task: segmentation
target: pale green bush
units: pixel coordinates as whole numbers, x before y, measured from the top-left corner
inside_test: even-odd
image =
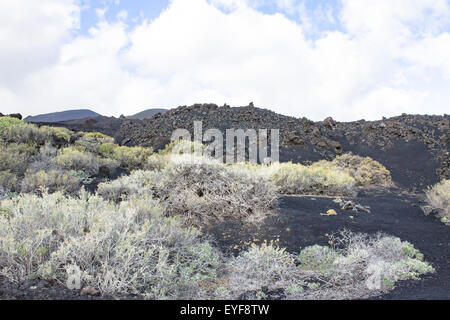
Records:
[[[102,143],[97,147],[97,151],[99,155],[105,158],[112,158],[114,154],[114,152],[118,146],[118,145],[115,144],[111,142],[105,142],[107,143]]]
[[[67,144],[69,143],[74,133],[70,130],[66,128],[62,127],[44,126],[40,126],[40,130],[47,134],[48,138],[51,141],[55,144],[63,144],[61,143]]]
[[[100,144],[97,148],[98,154],[104,158],[108,158],[113,160],[117,162],[119,166],[130,171],[134,170],[150,168],[146,165],[154,151],[150,148],[119,146],[110,142]]]
[[[263,291],[268,292],[275,291],[289,287],[294,283],[300,283],[302,277],[296,266],[295,257],[284,250],[279,248],[272,244],[257,246],[253,244],[248,250],[243,252],[237,257],[232,259],[228,264],[229,274],[226,279],[226,285],[216,289],[216,293],[222,299],[255,299],[257,292]]]
[[[99,163],[97,158],[94,154],[87,152],[75,147],[69,147],[60,151],[57,156],[55,160],[56,164],[61,167],[67,170],[81,171],[89,175],[94,175],[98,173],[99,167]]]
[[[247,170],[232,170],[216,160],[199,157],[193,160],[190,155],[171,157],[172,163],[162,170],[160,179],[156,179],[154,190],[155,197],[163,200],[168,214],[185,216],[196,225],[208,224],[212,220],[248,218],[256,218],[261,217],[273,208],[277,199],[276,189],[269,181]]]
[[[152,155],[148,157],[146,162],[142,165],[144,170],[156,171],[160,171],[164,169],[170,162],[170,157],[166,155],[162,155],[157,153]]]
[[[362,157],[349,153],[337,157],[332,161],[320,161],[312,165],[312,167],[318,167],[343,170],[356,180],[356,186],[368,186],[379,185],[377,186],[390,185],[392,182],[390,173],[383,165],[369,157]]]
[[[0,186],[6,191],[10,191],[15,192],[20,191],[20,182],[28,166],[33,160],[34,155],[37,151],[34,144],[0,143]]]
[[[0,273],[10,279],[15,281],[37,276],[40,266],[50,258],[50,254],[59,248],[62,242],[69,237],[84,236],[87,221],[97,212],[114,211],[112,206],[98,198],[83,199],[65,198],[61,192],[41,197],[31,194],[24,194],[12,199],[2,201],[0,205],[1,211],[5,213],[0,216]]]
[[[47,134],[43,131],[39,129],[36,125],[26,123],[25,121],[9,117],[0,117],[0,139],[6,142],[13,143],[34,143],[38,145],[44,144],[47,138]]]
[[[299,268],[304,271],[312,271],[317,272],[326,276],[330,276],[334,272],[333,265],[338,255],[336,251],[329,247],[316,245],[305,248],[301,251],[298,257],[298,262],[300,263]]]
[[[45,279],[53,279],[66,285],[68,278],[67,268],[75,266],[80,269],[81,285],[95,288],[110,294],[139,294],[151,299],[198,298],[205,298],[209,296],[208,283],[214,284],[217,279],[222,256],[207,242],[201,240],[198,230],[182,228],[178,219],[165,218],[157,202],[149,198],[134,199],[117,205],[99,198],[82,192],[79,198],[65,197],[60,192],[51,195],[45,194],[41,197],[29,194],[22,195],[14,199],[1,201],[0,230],[0,273],[12,280],[21,280],[38,276]]]
[[[164,156],[177,156],[185,154],[195,155],[197,157],[202,156],[204,151],[206,150],[207,146],[199,142],[195,141],[179,140],[175,140],[177,141],[173,141],[166,145],[164,149],[159,150],[158,154]]]
[[[75,145],[83,147],[86,151],[93,153],[97,153],[100,146],[104,144],[111,144],[115,141],[114,140],[113,138],[98,132],[90,132],[86,133],[83,133],[82,135],[79,139],[75,141]]]
[[[431,188],[428,189],[426,193],[426,197],[431,210],[437,210],[440,217],[442,222],[450,225],[450,179],[442,181]]]
[[[8,170],[4,170],[6,171],[0,171],[0,193],[4,196],[10,192],[15,192],[19,190],[19,179],[16,174],[13,173]]]
[[[118,179],[108,182],[100,183],[97,189],[97,193],[105,199],[117,202],[127,199],[132,196],[144,197],[153,194],[152,189],[158,176],[155,172],[138,170],[133,172],[128,176],[124,176]]]
[[[282,194],[313,194],[336,195],[353,195],[354,193],[355,180],[348,174],[340,170],[321,166],[305,166],[300,164],[284,163],[271,165],[268,169],[274,172],[271,176],[271,180],[276,184]]]
[[[46,171],[40,170],[42,171],[35,172],[27,171],[23,180],[22,181],[22,192],[40,192],[45,189],[50,193],[54,192],[59,191],[66,193],[74,193],[80,189],[81,184],[83,180],[83,174],[72,171],[65,172],[60,170],[54,170]]]
[[[13,128],[20,126],[25,126],[26,122],[22,120],[20,120],[16,118],[5,116],[7,117],[0,117],[0,136],[2,139],[6,137]]]
[[[151,148],[119,146],[115,148],[113,153],[112,158],[120,163],[120,166],[131,171],[131,170],[142,169],[146,163],[149,157],[153,154],[153,150]]]
[[[331,239],[336,244],[334,248],[317,246],[304,248],[297,257],[272,245],[253,246],[247,251],[243,252],[227,264],[228,271],[226,284],[216,290],[216,294],[221,298],[244,299],[253,299],[262,293],[276,295],[280,298],[295,299],[357,299],[375,296],[392,289],[398,280],[417,279],[420,275],[434,272],[433,268],[427,263],[423,261],[423,255],[408,242],[403,242],[398,238],[380,234],[372,236],[345,231]]]

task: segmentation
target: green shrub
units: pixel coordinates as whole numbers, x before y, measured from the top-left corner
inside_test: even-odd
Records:
[[[87,139],[91,139],[103,142],[103,143],[108,142],[112,142],[113,140],[113,138],[102,133],[98,132],[88,132],[84,134],[83,137]]]
[[[100,156],[107,158],[112,158],[116,149],[119,146],[115,144],[109,142],[107,143],[103,143],[98,146],[97,151]]]
[[[68,172],[64,172],[60,170],[56,170],[44,171],[42,170],[35,173],[28,171],[25,176],[22,182],[22,192],[40,192],[44,189],[51,193],[58,191],[66,193],[74,193],[79,190],[83,178],[81,174],[72,171]]]
[[[143,169],[147,167],[146,165],[150,158],[153,154],[153,150],[151,148],[119,146],[110,142],[106,142],[101,144],[97,147],[97,151],[100,156],[104,158],[109,158],[113,160],[118,162],[121,167],[130,171],[134,170]]]
[[[9,117],[0,117],[0,134],[1,140],[11,143],[34,143],[38,145],[44,144],[47,138],[47,134],[43,131],[39,129],[36,125],[27,123],[21,120]]]
[[[16,174],[12,173],[8,170],[3,170],[5,171],[0,171],[0,193],[5,194],[11,192],[15,192],[19,190],[19,179]]]
[[[5,116],[7,117],[0,117],[0,136],[3,138],[7,136],[11,130],[12,129],[19,126],[25,126],[26,122],[22,120],[20,120],[16,118]]]
[[[131,170],[142,169],[146,163],[149,157],[153,154],[153,150],[151,148],[137,147],[117,146],[114,150],[112,157],[115,160],[119,162],[121,167],[125,168],[131,171]]]
[[[275,205],[277,198],[276,189],[269,181],[247,170],[238,170],[230,168],[216,161],[203,158],[197,158],[193,162],[191,156],[180,156],[172,159],[171,163],[160,172],[160,177],[155,179],[154,196],[162,200],[166,206],[167,214],[184,216],[196,226],[208,224],[212,220],[248,218],[256,218],[261,217],[270,211]]]
[[[450,225],[450,179],[442,181],[431,188],[427,189],[426,195],[427,201],[431,210],[436,210],[441,219],[442,222]]]
[[[390,173],[383,165],[369,157],[363,157],[351,154],[345,154],[335,158],[332,162],[320,161],[314,164],[313,167],[336,168],[346,172],[356,180],[356,186],[388,185],[392,183]]]
[[[91,153],[81,151],[80,148],[72,147],[68,147],[59,152],[55,160],[57,165],[67,170],[81,171],[89,175],[94,175],[98,173],[99,169],[99,163],[95,155]]]
[[[4,190],[15,192],[20,191],[20,180],[23,176],[29,165],[33,160],[34,155],[37,151],[35,146],[32,144],[25,144],[9,143],[11,144],[0,143],[0,173],[1,171],[0,185]]]
[[[298,257],[298,262],[299,260],[301,270],[306,271],[311,271],[318,272],[326,276],[330,276],[333,271],[333,264],[338,256],[337,252],[331,248],[317,245],[313,245],[302,250]]]
[[[115,141],[114,140],[113,138],[98,132],[89,132],[87,133],[83,133],[81,137],[77,140],[75,141],[75,145],[83,147],[86,151],[93,153],[98,153],[98,149],[101,145],[106,143],[111,144]]]
[[[50,140],[56,144],[64,143],[67,144],[69,143],[73,134],[73,132],[67,128],[61,127],[46,126],[42,126],[41,125],[40,130],[46,133]]]
[[[339,195],[352,195],[354,191],[355,180],[348,174],[340,170],[321,166],[305,166],[300,164],[284,163],[276,164],[269,168],[273,173],[271,176],[271,180],[276,184],[282,194],[310,194]]]

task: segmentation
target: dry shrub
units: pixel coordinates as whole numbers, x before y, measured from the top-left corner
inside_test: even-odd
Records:
[[[198,226],[208,224],[213,220],[235,219],[257,217],[271,210],[275,203],[277,198],[275,187],[267,180],[246,170],[238,170],[229,168],[215,160],[185,155],[172,158],[172,162],[159,173],[159,177],[155,177],[155,184],[153,188],[153,194],[165,204],[167,215],[182,216],[186,218],[188,222]]]
[[[439,216],[440,216],[443,223],[450,224],[450,179],[442,181],[431,188],[428,189],[426,193],[426,197],[430,208],[437,211]]]
[[[184,156],[171,157],[171,162],[160,171],[135,171],[128,177],[122,177],[115,181],[100,184],[98,190],[100,195],[109,200],[119,201],[131,196],[151,194],[165,205],[167,216],[183,216],[187,223],[196,226],[203,226],[215,220],[249,218],[257,218],[273,208],[277,198],[275,186],[266,179],[245,169],[235,168],[230,168],[215,160],[201,157]]]

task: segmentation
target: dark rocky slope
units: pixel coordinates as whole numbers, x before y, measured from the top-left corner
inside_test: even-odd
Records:
[[[36,122],[37,125],[47,125],[60,127],[64,127],[74,131],[95,132],[100,132],[110,136],[115,136],[120,129],[124,121],[124,118],[107,117],[103,116],[87,118],[68,121],[56,122],[45,123],[41,122]],[[127,120],[131,122],[134,120]]]
[[[449,135],[450,123],[450,115],[438,116],[406,115],[375,121],[337,122],[330,118],[319,122],[314,122],[307,119],[284,116],[268,110],[251,107],[242,107],[232,108],[228,106],[219,107],[213,104],[199,104],[189,107],[184,106],[143,121],[134,121],[124,120],[115,137],[118,143],[126,145],[141,145],[159,149],[169,142],[172,132],[178,128],[188,129],[193,134],[193,121],[203,121],[203,129],[216,128],[224,131],[229,128],[242,129],[280,129],[280,160],[302,163],[324,159],[330,159],[342,153],[351,152],[363,156],[369,156],[380,162],[390,170],[394,181],[401,187],[420,190],[442,179],[450,177]]]
[[[167,112],[169,110],[165,109],[162,109],[155,108],[151,109],[148,109],[130,116],[125,117],[128,119],[135,119],[142,120],[151,118],[157,114],[159,113],[163,114]]]

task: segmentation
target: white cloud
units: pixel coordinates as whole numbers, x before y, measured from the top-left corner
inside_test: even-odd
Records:
[[[8,86],[16,87],[28,73],[35,71],[45,66],[53,64],[57,59],[61,43],[68,39],[72,29],[78,25],[79,19],[79,10],[72,0],[62,0],[58,1],[46,0],[38,1],[16,0],[2,0],[0,7],[0,86]]]
[[[12,63],[10,75],[0,74],[0,99],[6,106],[1,112],[22,111],[25,115],[81,107],[92,107],[98,112],[108,115],[132,114],[146,107],[171,107],[199,102],[214,102],[219,104],[246,105],[249,101],[285,114],[308,117],[318,121],[330,115],[340,120],[372,119],[403,113],[444,113],[448,108],[450,76],[450,35],[442,30],[450,15],[448,1],[438,0],[364,1],[365,7],[358,1],[344,0],[340,17],[347,32],[336,31],[323,33],[315,41],[305,37],[312,27],[294,22],[282,14],[268,15],[255,10],[262,2],[229,0],[172,0],[171,5],[156,19],[131,28],[123,23],[124,15],[115,22],[107,22],[102,19],[89,35],[67,39],[67,34],[76,24],[76,7],[70,2],[45,0],[48,5],[58,3],[58,19],[34,18],[30,18],[29,32],[24,38],[33,38],[30,47],[23,41],[22,60],[31,56],[29,52],[35,48],[45,53],[23,69]],[[21,29],[21,22],[6,26],[6,36],[0,33],[1,42],[8,37],[11,44],[0,42],[11,51],[21,44],[17,35]],[[41,47],[41,34],[32,32],[48,24],[60,31],[42,37],[42,41],[51,45]],[[331,20],[330,7],[323,6],[310,21],[313,26],[317,18]],[[301,1],[277,0],[285,12],[301,5]],[[0,64],[11,61],[7,54],[0,57]],[[37,17],[47,17],[39,8],[34,8]],[[9,79],[14,76],[21,85],[11,85]]]

